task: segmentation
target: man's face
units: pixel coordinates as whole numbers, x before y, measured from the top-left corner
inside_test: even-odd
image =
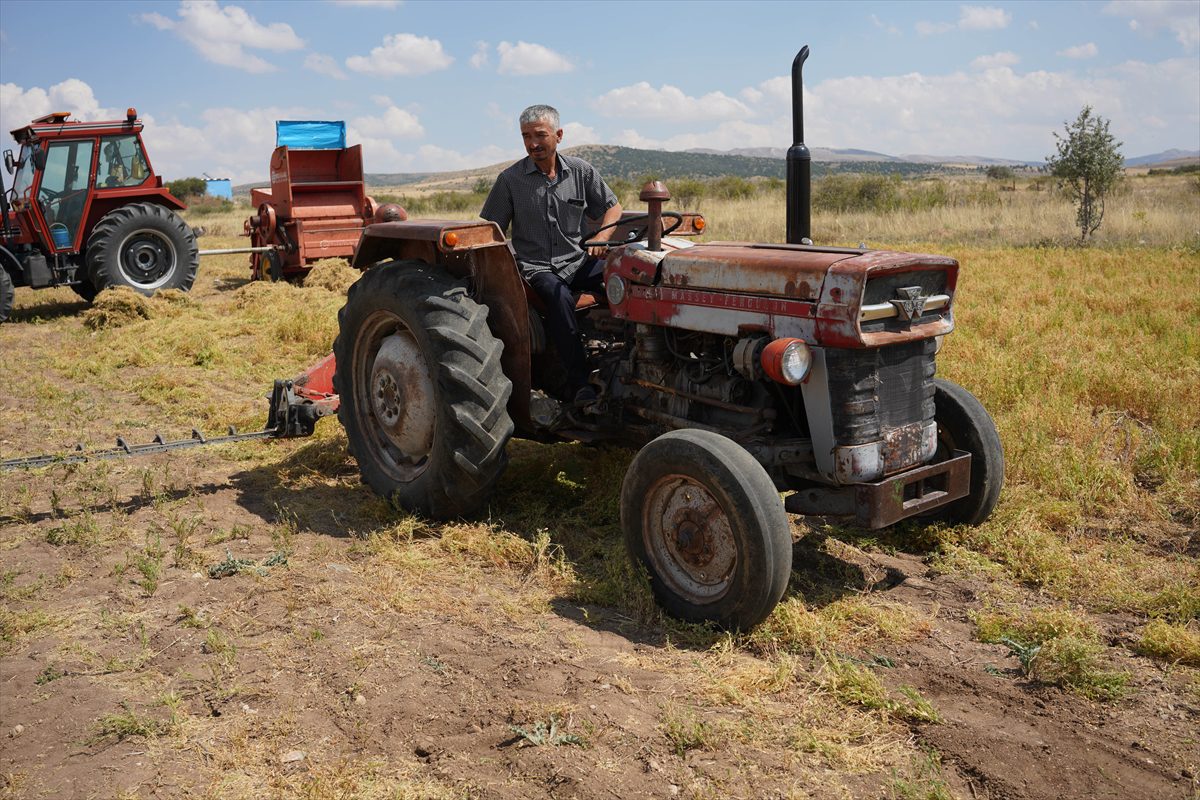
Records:
[[[534,162],[540,165],[552,163],[556,153],[557,145],[562,140],[563,130],[553,128],[544,119],[520,125],[524,146]]]

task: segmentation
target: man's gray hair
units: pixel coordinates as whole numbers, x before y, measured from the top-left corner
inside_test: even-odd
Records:
[[[519,120],[520,125],[524,125],[540,121],[545,121],[555,130],[560,129],[560,118],[559,113],[554,107],[547,105],[534,105],[525,109],[521,114]]]

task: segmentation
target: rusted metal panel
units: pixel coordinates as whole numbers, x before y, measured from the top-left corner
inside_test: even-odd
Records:
[[[794,300],[663,286],[651,287],[630,286],[623,303],[610,307],[614,318],[655,325],[669,325],[676,328],[734,336],[752,331],[812,340],[813,328],[813,304]]]
[[[351,265],[362,269],[388,258],[409,257],[400,255],[402,241],[427,242],[442,253],[465,253],[477,248],[485,248],[506,243],[503,234],[495,223],[483,221],[441,220],[425,220],[375,223],[366,227]],[[445,233],[453,232],[458,241],[452,246],[445,244]]]
[[[927,513],[963,497],[969,493],[971,455],[964,451],[955,451],[952,458],[942,462],[912,469],[877,482],[836,488],[818,488],[801,490],[785,498],[785,509],[790,513],[811,515],[854,516],[858,525],[868,529],[879,529],[911,517]]]
[[[508,411],[518,429],[528,433],[534,430],[530,415],[531,369],[531,343],[528,305],[525,301],[525,290],[511,249],[505,244],[476,248],[470,251],[470,260],[476,298],[487,306],[489,327],[504,345],[501,357],[504,373],[512,383],[512,391],[508,404]],[[495,223],[486,223],[497,230]]]
[[[763,294],[777,297],[813,301],[818,300],[826,273],[834,263],[854,257],[850,253],[791,248],[750,246],[731,243],[709,243],[671,253],[662,261],[661,282],[665,285],[740,293]]]

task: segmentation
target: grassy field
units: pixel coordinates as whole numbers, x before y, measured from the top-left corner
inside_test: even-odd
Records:
[[[812,228],[819,242],[947,253],[961,261],[956,330],[939,357],[939,373],[974,391],[996,419],[1007,457],[1007,484],[995,516],[979,528],[904,525],[875,535],[823,521],[796,521],[796,568],[784,602],[758,630],[737,637],[665,619],[624,557],[616,502],[629,451],[514,442],[511,465],[484,520],[437,525],[391,510],[360,484],[337,421],[323,421],[312,440],[238,446],[0,476],[0,685],[5,688],[0,797],[302,797],[306,798],[623,797],[1197,797],[1200,760],[1200,193],[1185,176],[1132,177],[1110,206],[1094,247],[1071,247],[1073,211],[1046,188],[1005,191],[977,180],[943,187],[951,203],[888,213],[818,211]],[[67,290],[17,292],[14,321],[0,328],[0,373],[13,376],[0,401],[0,456],[108,445],[117,432],[136,442],[225,426],[261,427],[271,380],[296,373],[329,350],[350,271],[323,263],[306,287],[250,282],[242,255],[207,258],[192,293],[140,300],[105,294],[88,310]],[[783,240],[782,195],[768,190],[743,199],[700,198],[710,240]],[[190,219],[206,228],[202,248],[236,247],[246,209]]]

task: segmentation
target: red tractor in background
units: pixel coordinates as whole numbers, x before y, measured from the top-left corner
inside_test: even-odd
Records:
[[[3,226],[0,230],[0,322],[11,312],[15,287],[45,288],[68,285],[81,297],[90,302],[101,289],[124,285],[147,295],[164,288],[190,289],[200,260],[194,234],[176,213],[187,207],[164,187],[161,176],[155,175],[141,137],[143,125],[132,107],[124,120],[85,122],[69,119],[69,113],[51,113],[11,132],[20,148],[16,157],[10,149],[4,152],[5,169],[14,176],[11,190],[0,185],[0,209],[3,213]]]

